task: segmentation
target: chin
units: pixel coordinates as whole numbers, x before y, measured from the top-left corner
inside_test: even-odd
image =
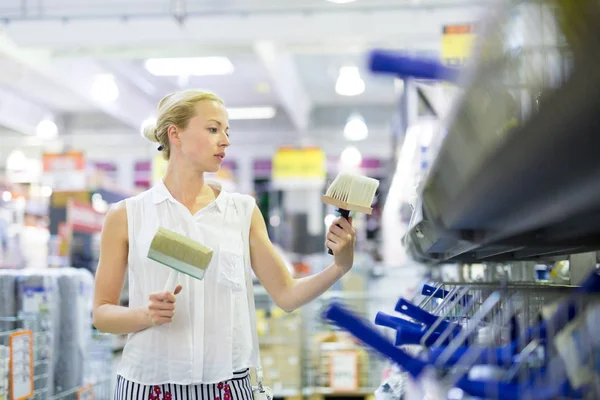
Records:
[[[219,171],[221,166],[219,165],[215,166],[208,166],[205,171],[205,172],[210,173],[215,173]]]

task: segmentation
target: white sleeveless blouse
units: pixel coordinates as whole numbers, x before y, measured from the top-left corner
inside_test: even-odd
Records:
[[[214,202],[192,215],[187,208],[174,199],[162,181],[151,189],[125,201],[128,221],[129,247],[128,263],[130,307],[148,306],[149,293],[163,291],[171,269],[147,258],[150,243],[158,228],[162,227],[185,235],[213,249],[213,256],[202,281],[178,273],[183,289],[177,296],[175,315],[171,323],[154,327],[129,335],[117,373],[133,382],[149,385],[170,383],[175,384],[215,383],[231,379],[234,372],[255,366],[245,275],[245,264],[249,264],[249,250],[247,237],[255,202],[251,196],[221,192]],[[217,183],[209,183],[214,187],[221,189]]]

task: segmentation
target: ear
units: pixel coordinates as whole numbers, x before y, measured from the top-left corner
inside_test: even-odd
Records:
[[[167,132],[167,135],[169,139],[170,143],[171,143],[177,146],[181,144],[180,131],[175,125],[170,125]]]

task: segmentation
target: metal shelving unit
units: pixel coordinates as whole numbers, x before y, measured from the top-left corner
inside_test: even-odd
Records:
[[[594,21],[600,13],[598,2],[567,2],[556,0],[522,2],[508,1],[480,38],[476,53],[476,62],[458,83],[464,93],[446,126],[447,132],[422,188],[420,201],[404,243],[414,258],[427,263],[504,261],[549,259],[573,254],[600,250],[600,117],[600,73],[600,27]],[[513,28],[511,20],[516,12],[522,20],[522,40],[533,37],[530,43],[515,45],[505,32]],[[506,123],[514,118],[516,123],[508,128]]]

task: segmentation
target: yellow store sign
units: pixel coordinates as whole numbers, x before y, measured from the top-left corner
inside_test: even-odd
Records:
[[[471,57],[475,36],[475,31],[474,24],[463,24],[461,25],[450,25],[444,26],[443,31],[441,51],[443,64],[449,67],[461,67],[465,65]]]
[[[326,178],[326,157],[324,152],[319,148],[282,148],[277,151],[273,159],[272,168],[272,179],[275,184],[279,183],[284,185],[291,184],[297,184],[301,185],[305,183],[315,184],[324,183]]]

